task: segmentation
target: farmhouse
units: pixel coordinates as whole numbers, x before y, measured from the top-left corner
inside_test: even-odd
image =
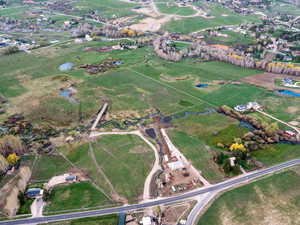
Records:
[[[184,164],[180,161],[174,161],[176,162],[172,162],[168,163],[168,167],[173,171],[175,170],[182,169],[184,168]]]
[[[262,107],[256,102],[249,102],[245,105],[238,105],[234,107],[235,110],[239,112],[245,112],[249,110],[257,110]]]
[[[26,191],[26,196],[29,198],[34,198],[42,196],[44,191],[42,190],[44,189],[38,188],[31,188]]]

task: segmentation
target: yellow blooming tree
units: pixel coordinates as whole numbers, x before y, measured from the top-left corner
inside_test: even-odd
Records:
[[[11,153],[13,154],[9,154],[7,158],[8,163],[13,166],[13,165],[17,165],[16,164],[20,158],[20,157],[15,154],[17,153]]]
[[[234,143],[230,146],[229,150],[230,148],[230,151],[235,151],[239,150],[244,152],[245,150],[246,152],[246,149],[244,145],[240,143]]]

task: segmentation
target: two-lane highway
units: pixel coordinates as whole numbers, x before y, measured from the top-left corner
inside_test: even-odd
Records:
[[[187,199],[192,198],[198,195],[214,191],[220,191],[231,188],[238,185],[252,181],[263,176],[277,172],[281,170],[295,166],[300,164],[300,159],[295,159],[269,168],[256,171],[248,174],[242,175],[238,177],[207,187],[200,188],[180,195],[159,199],[155,199],[142,203],[124,206],[119,207],[96,210],[80,212],[49,216],[32,218],[28,218],[6,221],[1,221],[0,225],[18,225],[22,224],[43,223],[74,219],[112,214],[116,214],[120,213],[154,206],[168,203],[172,203],[180,201]]]

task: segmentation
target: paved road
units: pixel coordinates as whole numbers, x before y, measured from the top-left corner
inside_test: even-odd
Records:
[[[186,225],[195,225],[197,222],[198,217],[201,212],[202,211],[206,208],[209,202],[216,196],[218,192],[208,192],[199,197],[197,204],[194,207],[188,216],[187,220]]]
[[[43,223],[74,219],[111,214],[115,214],[144,208],[163,204],[176,202],[192,198],[198,195],[210,192],[224,190],[234,186],[248,182],[265,175],[270,174],[293,166],[300,165],[300,159],[295,159],[269,168],[256,171],[248,174],[242,175],[236,178],[213,185],[192,191],[176,196],[166,198],[150,200],[150,201],[143,203],[111,208],[89,211],[72,213],[57,215],[41,217],[20,219],[8,221],[1,221],[0,225],[15,225],[37,223]]]

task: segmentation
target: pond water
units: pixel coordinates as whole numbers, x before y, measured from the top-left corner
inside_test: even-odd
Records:
[[[206,111],[200,112],[185,112],[178,114],[173,115],[164,117],[160,120],[165,123],[169,123],[173,120],[183,118],[188,118],[188,116],[193,115],[207,115],[212,113],[216,113],[216,110],[212,108],[205,108]]]
[[[244,121],[240,121],[239,126],[244,127],[250,130],[251,131],[255,130],[255,126],[254,128],[250,123]]]
[[[62,71],[68,71],[72,69],[74,65],[73,63],[68,62],[66,63],[65,63],[59,66],[59,70]]]
[[[195,86],[198,88],[205,88],[209,86],[209,84],[199,84]]]
[[[288,90],[279,90],[276,92],[282,95],[287,95],[296,97],[300,97],[300,93],[298,93]]]
[[[69,89],[61,89],[59,94],[62,98],[63,97],[73,103],[75,103],[79,101],[79,100],[73,97],[72,94],[73,94],[71,90]]]

